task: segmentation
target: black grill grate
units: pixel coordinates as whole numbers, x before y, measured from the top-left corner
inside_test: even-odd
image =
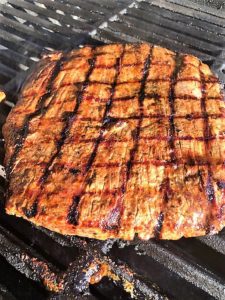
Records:
[[[43,229],[37,229],[26,221],[5,215],[2,208],[0,215],[0,298],[7,299],[43,299],[56,296],[48,293],[44,286],[54,285],[60,288],[62,282],[67,282],[60,293],[79,299],[131,299],[130,295],[124,292],[124,284],[128,287],[131,282],[134,286],[134,294],[139,299],[206,299],[225,299],[225,231],[215,236],[180,240],[175,242],[169,241],[155,241],[143,242],[137,241],[130,243],[112,241],[102,242],[74,237],[61,236]],[[225,11],[217,8],[223,7],[223,1],[213,1],[213,9],[208,1],[160,0],[143,1],[121,0],[117,1],[97,0],[36,0],[9,0],[4,4],[0,4],[0,85],[8,94],[7,101],[1,104],[0,121],[2,125],[10,109],[17,100],[16,95],[30,67],[37,61],[43,51],[72,48],[87,43],[93,44],[122,41],[149,41],[179,51],[196,55],[211,66],[220,78],[222,84],[225,84]],[[112,281],[105,279],[90,288],[91,294],[80,297],[80,292],[88,291],[89,286],[82,275],[82,268],[93,260],[107,262],[119,280]],[[4,152],[1,144],[1,159]],[[203,6],[204,1],[207,5]]]

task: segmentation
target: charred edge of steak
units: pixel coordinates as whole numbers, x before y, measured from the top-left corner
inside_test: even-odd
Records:
[[[10,159],[8,164],[6,168],[6,172],[7,180],[11,179],[10,178],[10,175],[12,170],[18,154],[22,148],[25,139],[29,131],[29,122],[35,117],[43,113],[43,107],[46,100],[51,94],[52,87],[54,80],[57,76],[60,70],[61,65],[64,59],[64,58],[63,54],[62,57],[57,61],[53,70],[46,89],[46,93],[42,96],[41,96],[39,100],[35,111],[26,117],[24,124],[19,133],[16,142],[15,150]]]

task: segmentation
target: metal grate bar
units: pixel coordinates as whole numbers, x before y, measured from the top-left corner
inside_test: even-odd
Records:
[[[41,18],[38,16],[35,17],[31,15],[26,12],[22,12],[24,11],[8,6],[4,5],[1,8],[1,12],[4,14],[8,14],[9,16],[13,16],[14,20],[16,16],[18,18],[19,18],[25,21],[27,21],[34,25],[36,27],[42,30],[53,32],[57,34],[58,33],[62,34],[64,36],[72,36],[70,35],[74,33],[71,32],[71,29],[65,26],[60,26],[53,23],[45,19]]]
[[[4,258],[0,257],[0,266],[1,264],[0,273],[0,299],[4,300],[27,299],[33,299],[42,300],[47,298],[49,293],[44,290],[41,285],[27,278],[22,274],[10,265]]]
[[[173,42],[173,48],[177,51],[183,51],[185,46],[185,44],[180,42],[176,40],[170,40],[172,39],[165,36],[160,36],[156,33],[154,31],[146,30],[148,28],[135,28],[135,26],[130,27],[132,26],[129,24],[125,25],[124,23],[109,23],[108,26],[104,31],[107,31],[107,36],[109,33],[114,34],[116,38],[122,36],[124,41],[125,40],[129,42],[132,42],[144,40],[150,40],[154,43],[156,44],[160,44],[166,47],[169,47]],[[197,49],[196,50],[196,46],[193,46],[191,50],[187,45],[186,47],[186,51],[184,52],[191,53],[198,56],[202,59],[205,60],[209,60],[214,58],[209,54],[205,53],[203,53]],[[104,36],[102,30],[98,30],[99,34],[96,35],[96,39],[97,38]],[[134,29],[137,36],[134,37],[133,34]],[[139,23],[139,21],[136,22]],[[153,27],[152,25],[151,28]]]
[[[1,299],[10,300],[16,300],[16,299],[8,289],[4,285],[0,284],[0,297]]]
[[[120,249],[113,247],[112,252],[113,258],[117,257],[118,259],[123,261],[127,263],[130,267],[133,270],[148,280],[153,281],[168,295],[169,299],[187,299],[198,300],[215,299],[214,297],[210,296],[204,291],[200,288],[193,284],[180,277],[176,272],[176,268],[173,268],[173,261],[171,261],[171,267],[170,269],[159,261],[158,261],[151,255],[151,251],[148,252],[148,249],[145,249],[145,245],[139,246],[140,242],[137,241],[137,244],[133,243],[132,247],[127,245]]]
[[[52,10],[42,8],[38,6],[26,1],[16,0],[9,0],[8,3],[13,5],[16,7],[24,9],[22,10],[27,10],[32,11],[36,14],[45,19],[52,19],[56,22],[54,23],[60,26],[64,26],[66,27],[68,25],[73,26],[74,31],[83,32],[84,30],[84,32],[88,31],[92,29],[92,26],[88,25],[87,23],[76,20],[69,15],[64,15],[57,13],[56,13]]]
[[[193,2],[184,0],[170,0],[170,2],[175,3],[183,7],[187,7],[198,12],[203,12],[209,14],[209,15],[218,17],[222,19],[224,19],[225,17],[225,12],[220,10],[220,11],[214,9],[209,7],[204,7],[204,9],[203,10],[203,6],[195,2],[195,4],[193,7]],[[169,2],[168,0],[165,1]]]
[[[3,16],[0,16],[0,20],[1,24],[5,29],[7,31],[9,30],[15,32],[16,30],[17,34],[27,37],[26,38],[26,39],[31,40],[32,38],[39,41],[43,43],[43,41],[44,41],[46,45],[46,38],[50,46],[57,46],[58,44],[58,38],[62,36],[57,36],[49,35],[49,33],[45,32],[41,33],[36,30],[30,26],[25,25],[16,21]],[[68,43],[68,39],[64,38],[63,36],[62,40]]]
[[[123,24],[127,24],[131,29],[138,25],[139,25],[139,29],[145,31],[147,27],[152,30],[156,35],[164,37],[169,37],[172,41],[177,41],[181,43],[185,46],[185,45],[190,46],[190,45],[194,48],[201,50],[203,52],[211,54],[211,51],[215,55],[216,51],[221,51],[221,45],[217,47],[217,41],[219,44],[219,39],[214,38],[215,40],[213,45],[212,37],[211,35],[211,40],[205,41],[203,39],[208,37],[206,36],[203,38],[201,37],[202,33],[192,30],[190,37],[190,30],[186,27],[180,26],[179,33],[174,26],[171,26],[171,22],[164,21],[162,26],[161,21],[162,20],[154,18],[154,21],[149,20],[148,16],[143,11],[136,14],[136,15],[132,13],[132,15],[127,14],[119,17],[119,19]],[[162,34],[162,28],[164,29]]]
[[[65,278],[68,284],[66,288],[67,292],[73,293],[74,285],[77,279],[74,275],[74,270],[76,273],[78,269],[78,265],[83,269],[84,264],[80,262],[84,259],[87,259],[89,265],[95,258],[110,265],[110,267],[115,274],[127,282],[129,282],[134,285],[136,295],[140,295],[140,299],[146,299],[146,297],[160,300],[167,299],[155,286],[155,285],[149,282],[147,284],[140,280],[138,276],[123,263],[116,263],[102,254],[101,249],[104,243],[88,240],[86,243],[85,239],[74,237],[74,241],[83,251],[81,251],[81,256],[77,255],[72,264],[68,265],[69,267],[64,272],[60,272],[56,267],[45,261],[43,257],[36,253],[34,249],[34,240],[32,243],[32,248],[22,242],[21,241],[21,235],[17,233],[17,237],[16,237],[8,232],[0,226],[0,240],[1,244],[0,253],[17,269],[24,273],[27,277],[37,281],[44,281],[49,283],[50,289],[54,283],[56,290],[62,286]],[[21,232],[24,232],[24,228],[20,228]],[[57,245],[53,250],[57,252]],[[85,257],[84,250],[87,254],[87,258]],[[70,250],[74,252],[74,246]],[[48,246],[44,240],[45,246]],[[29,233],[26,228],[25,232]],[[62,256],[61,252],[58,257]],[[34,268],[38,265],[38,269]],[[24,222],[22,220],[20,225]],[[35,232],[39,235],[38,231]],[[29,223],[23,223],[27,225]],[[64,241],[63,243],[65,248]],[[20,240],[18,240],[19,236]]]
[[[5,258],[7,262],[11,265],[18,271],[23,274],[28,278],[35,281],[40,283],[45,282],[45,286],[50,290],[57,292],[61,289],[61,285],[62,279],[60,273],[56,269],[56,268],[51,265],[47,262],[41,259],[39,255],[32,255],[33,250],[29,249],[28,251],[28,247],[24,248],[21,244],[21,241],[19,241],[14,237],[1,228],[0,231],[0,241],[1,245],[0,250],[0,254]]]
[[[8,50],[0,50],[1,63],[8,64],[8,66],[13,65],[13,69],[14,68],[19,71],[21,71],[21,70],[18,65],[18,60],[22,65],[23,63],[28,67],[35,63],[34,57],[33,59],[31,58],[27,59],[22,55],[17,52],[14,51],[10,49],[6,49]],[[6,62],[10,61],[9,62],[9,63]]]
[[[6,66],[1,63],[0,64],[1,73],[7,75],[5,76],[9,76],[12,77],[16,75],[16,71],[12,69],[11,68]]]
[[[222,34],[218,34],[218,30],[216,35],[215,36],[215,32],[205,31],[204,35],[202,35],[202,29],[197,27],[184,22],[187,18],[182,18],[183,21],[181,22],[176,19],[176,23],[180,26],[174,27],[174,20],[170,19],[167,18],[167,14],[165,17],[160,13],[157,13],[158,10],[154,10],[148,9],[140,3],[139,8],[141,10],[133,10],[132,13],[133,16],[140,20],[143,20],[150,23],[150,24],[154,24],[159,26],[162,28],[166,28],[171,29],[178,33],[179,33],[183,36],[198,38],[206,43],[210,43],[214,45],[216,44],[216,45],[220,47],[225,45],[221,39],[222,38],[223,40]],[[154,17],[152,22],[152,18],[149,18],[149,13],[153,14],[154,12]],[[127,15],[129,16],[129,9]],[[225,31],[224,30],[223,35],[225,35]],[[190,41],[193,43],[195,40]],[[162,19],[163,17],[163,21],[162,23]]]
[[[41,0],[37,2],[41,4],[43,4],[47,9],[48,10],[54,10],[60,14],[62,15],[62,13],[65,15],[69,14],[70,15],[74,16],[74,18],[77,17],[80,21],[81,19],[85,22],[87,22],[87,20],[89,24],[93,24],[95,21],[99,19],[99,17],[98,13],[86,9],[82,9],[79,7],[75,5],[71,5],[68,3],[65,4],[66,1],[63,3],[57,1],[45,0]],[[59,12],[60,10],[61,12],[61,13]]]
[[[104,6],[106,5],[101,5],[101,1],[97,1],[94,3],[93,3],[89,1],[76,0],[76,6],[77,6],[84,10],[92,11],[101,15],[104,15],[104,19],[106,17],[107,19],[108,14],[112,14],[111,13],[110,7]],[[74,5],[74,1],[72,0],[66,0],[66,2],[72,5]],[[115,3],[114,6],[115,8]],[[128,1],[127,3],[129,3]]]
[[[159,0],[152,0],[150,1],[144,1],[144,2],[152,4],[161,8],[165,8],[168,10],[173,12],[174,11],[181,13],[183,15],[187,15],[193,17],[197,19],[204,20],[204,21],[209,23],[210,24],[214,24],[220,26],[224,28],[225,27],[224,20],[213,15],[211,15],[207,12],[194,9],[193,3],[188,7],[189,6],[184,6],[180,4],[174,3],[173,1]],[[186,5],[188,2],[189,1],[185,1]]]
[[[19,37],[16,35],[5,31],[1,29],[0,30],[0,38],[8,42],[10,42],[14,44],[14,49],[15,47],[15,43],[19,46],[24,49],[28,49],[34,53],[41,53],[39,52],[43,49],[38,45],[36,45],[29,41],[28,43],[24,38]],[[6,46],[5,42],[3,45],[5,44]],[[26,45],[25,43],[26,41]]]
[[[221,234],[213,236],[208,236],[199,238],[199,241],[204,244],[210,247],[214,250],[224,255],[225,255],[225,237],[221,235],[224,233],[221,233]]]
[[[148,243],[143,243],[138,244],[138,249],[143,251],[157,261],[172,271],[176,273],[181,277],[200,288],[217,299],[223,299],[225,290],[225,280],[219,277],[205,268],[197,264],[193,264],[193,260],[189,259],[186,252],[185,255],[181,248],[177,247],[175,243],[169,242],[160,242],[152,241]]]
[[[178,24],[181,23],[186,24],[188,27],[193,26],[196,28],[200,29],[205,31],[206,26],[207,30],[206,35],[208,31],[209,32],[214,33],[214,35],[223,35],[225,34],[225,30],[221,27],[217,25],[209,23],[203,19],[198,19],[193,16],[194,15],[190,13],[190,15],[186,14],[184,18],[184,14],[182,9],[180,13],[179,10],[173,11],[172,11],[167,8],[160,8],[160,11],[158,5],[156,4],[151,3],[151,5],[145,2],[140,2],[139,4],[139,8],[152,14],[155,14],[162,17],[163,18],[168,19],[174,21],[174,19],[176,20]]]
[[[92,37],[98,39],[103,42],[108,43],[125,42],[123,41],[130,42],[141,42],[141,38],[140,38],[137,36],[130,36],[126,33],[125,33],[118,31],[115,30],[115,32],[108,31],[107,29],[101,30],[103,29],[98,29],[98,31],[93,32],[93,33]]]

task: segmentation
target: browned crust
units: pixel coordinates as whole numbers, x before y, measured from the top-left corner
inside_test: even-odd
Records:
[[[225,105],[218,80],[206,65],[194,56],[175,53],[166,49],[146,44],[123,45],[115,44],[95,48],[89,46],[67,53],[56,52],[43,58],[23,88],[18,104],[12,110],[3,129],[3,133],[6,141],[6,154],[5,161],[9,183],[9,195],[6,205],[6,212],[28,219],[35,224],[63,234],[86,236],[101,239],[113,238],[132,239],[136,233],[142,240],[154,237],[165,239],[175,239],[218,232],[225,226],[225,174],[224,165],[225,143]]]

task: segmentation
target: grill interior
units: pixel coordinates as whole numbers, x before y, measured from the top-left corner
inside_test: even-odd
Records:
[[[2,204],[0,215],[0,299],[42,299],[62,297],[57,294],[68,295],[76,299],[131,299],[132,295],[139,299],[225,299],[225,230],[218,235],[199,238],[183,239],[175,242],[153,240],[146,242],[136,240],[132,242],[110,241],[102,242],[83,238],[62,236],[40,228],[36,228],[26,221],[5,215]],[[157,44],[178,51],[194,54],[211,66],[221,80],[221,84],[225,85],[225,12],[223,8],[223,1],[207,1],[159,0],[140,1],[124,0],[115,1],[49,0],[10,0],[0,6],[0,87],[7,92],[8,100],[1,104],[0,121],[2,126],[8,113],[17,100],[17,94],[30,68],[43,52],[61,49],[67,50],[83,44],[98,44],[121,41],[133,42],[145,41]],[[88,280],[93,272],[97,271],[102,261],[110,266],[116,280],[105,278],[97,284],[89,285]],[[87,269],[92,261],[96,262],[94,267],[85,274],[83,268]],[[4,179],[1,178],[1,198],[4,198]],[[1,139],[1,164],[4,155],[3,144]],[[130,288],[131,293],[127,293],[123,287]],[[50,292],[45,286],[59,293]]]

